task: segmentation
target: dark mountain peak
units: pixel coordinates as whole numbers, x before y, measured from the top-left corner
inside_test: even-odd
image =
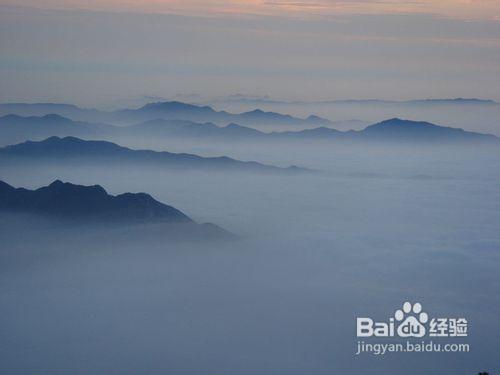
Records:
[[[77,220],[135,222],[193,222],[190,218],[178,210],[162,203],[145,193],[127,193],[116,196],[110,195],[101,185],[84,186],[56,180],[49,185],[35,190],[16,189],[4,182],[0,181],[0,210],[48,215],[68,219]]]

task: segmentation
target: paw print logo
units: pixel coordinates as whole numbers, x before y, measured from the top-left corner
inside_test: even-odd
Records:
[[[426,312],[422,312],[422,305],[418,302],[412,305],[410,302],[404,302],[402,309],[397,310],[395,313],[395,318],[398,322],[402,322],[398,325],[397,332],[400,337],[422,337],[426,334],[426,329],[424,325],[428,320],[428,316]]]

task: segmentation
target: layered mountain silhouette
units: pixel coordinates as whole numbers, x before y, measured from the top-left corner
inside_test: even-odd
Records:
[[[325,126],[333,124],[328,120],[313,115],[306,118],[299,118],[274,112],[266,112],[258,109],[237,114],[224,111],[217,111],[209,106],[202,106],[174,101],[162,102],[150,103],[136,109],[125,109],[107,112],[90,109],[83,109],[72,105],[62,104],[51,104],[37,103],[33,104],[19,103],[12,103],[0,104],[0,114],[13,114],[25,116],[42,116],[50,114],[56,114],[76,120],[90,122],[103,122],[112,124],[129,125],[139,122],[143,122],[157,119],[176,120],[187,120],[197,122],[212,122],[222,126],[233,122],[248,126],[284,125],[289,126],[301,125],[314,126]]]
[[[106,141],[92,141],[84,140],[74,137],[68,137],[62,138],[53,136],[42,141],[30,141],[0,148],[0,161],[10,161],[37,163],[41,162],[72,163],[79,165],[87,163],[96,164],[109,163],[117,163],[124,166],[134,163],[150,166],[157,166],[162,168],[185,169],[250,171],[257,172],[288,173],[306,171],[306,169],[295,167],[282,168],[263,164],[252,161],[241,161],[226,157],[203,157],[191,154],[180,153],[160,152],[148,150],[134,150]]]
[[[452,143],[457,142],[497,142],[498,138],[492,135],[471,132],[458,128],[445,127],[426,122],[406,120],[395,118],[387,120],[371,125],[360,131],[341,131],[328,127],[323,126],[297,131],[283,131],[265,132],[235,123],[221,126],[211,122],[198,123],[190,120],[166,119],[155,119],[128,126],[114,126],[101,123],[91,123],[71,120],[57,115],[48,115],[40,117],[23,117],[15,115],[8,115],[0,118],[0,142],[4,145],[21,142],[27,140],[42,140],[51,136],[72,136],[89,139],[104,139],[111,140],[132,137],[153,138],[157,139],[162,137],[196,139],[217,139],[227,141],[263,140],[332,140],[406,142]],[[200,112],[213,111],[209,108],[200,107]],[[180,105],[180,111],[185,107]]]

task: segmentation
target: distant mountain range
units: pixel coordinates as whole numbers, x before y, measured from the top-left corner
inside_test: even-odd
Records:
[[[74,120],[92,122],[102,122],[122,125],[158,119],[173,120],[187,120],[195,122],[212,122],[222,126],[234,122],[247,126],[327,126],[332,124],[329,120],[313,115],[306,118],[299,118],[274,112],[266,112],[259,109],[236,114],[223,111],[217,111],[209,106],[201,106],[174,101],[164,102],[150,103],[136,109],[125,109],[109,112],[92,109],[83,109],[69,104],[36,103],[32,104],[22,103],[10,103],[0,104],[0,115],[14,114],[22,116],[43,116],[51,114],[57,114]]]
[[[233,123],[225,126],[219,126],[211,122],[199,123],[188,120],[174,120],[156,119],[129,126],[115,126],[104,124],[75,121],[56,115],[48,115],[41,117],[22,117],[15,115],[8,115],[0,118],[0,141],[3,145],[21,142],[28,139],[33,140],[41,140],[51,136],[72,136],[89,139],[121,140],[128,137],[149,139],[174,138],[205,140],[237,141],[320,140],[383,142],[423,142],[434,143],[479,142],[497,142],[498,138],[492,135],[471,132],[458,128],[445,127],[426,122],[406,120],[395,118],[376,123],[358,131],[341,131],[328,127],[323,126],[297,131],[263,132],[259,130]]]
[[[163,137],[198,138],[217,139],[230,141],[243,140],[276,141],[281,140],[285,141],[290,140],[302,141],[311,140],[333,141],[400,142],[454,143],[459,142],[496,142],[500,139],[492,135],[469,132],[462,129],[440,126],[426,122],[405,120],[394,118],[371,125],[360,131],[341,131],[326,127],[319,127],[297,131],[286,131],[266,133],[258,130],[233,123],[223,127],[210,123],[203,124],[186,121],[155,120],[125,128],[121,134],[140,136]]]
[[[62,138],[54,136],[41,141],[30,141],[0,148],[0,162],[20,162],[27,161],[33,164],[44,162],[50,162],[58,164],[73,163],[77,165],[88,164],[98,165],[104,163],[109,164],[114,163],[123,166],[139,163],[146,166],[156,166],[161,168],[178,169],[221,170],[281,173],[294,173],[308,171],[297,167],[280,168],[251,161],[241,161],[225,157],[201,157],[193,154],[162,152],[147,150],[134,150],[106,141],[92,141],[71,137]]]
[[[117,128],[114,126],[102,124],[79,121],[74,121],[56,114],[50,114],[42,116],[34,116],[24,117],[13,114],[0,117],[0,144],[5,145],[25,141],[29,139],[34,140],[44,139],[51,136],[73,136],[91,138],[99,138],[116,133]]]

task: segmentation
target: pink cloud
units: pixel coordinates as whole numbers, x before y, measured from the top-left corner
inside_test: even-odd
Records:
[[[82,9],[114,11],[175,13],[194,15],[238,14],[283,15],[295,16],[308,15],[324,15],[356,13],[361,14],[374,14],[429,13],[464,19],[489,19],[494,20],[500,18],[500,1],[496,0],[411,0],[407,1],[393,0],[141,0],[25,0],[22,5],[43,8]],[[0,5],[20,5],[18,0],[0,0]]]

